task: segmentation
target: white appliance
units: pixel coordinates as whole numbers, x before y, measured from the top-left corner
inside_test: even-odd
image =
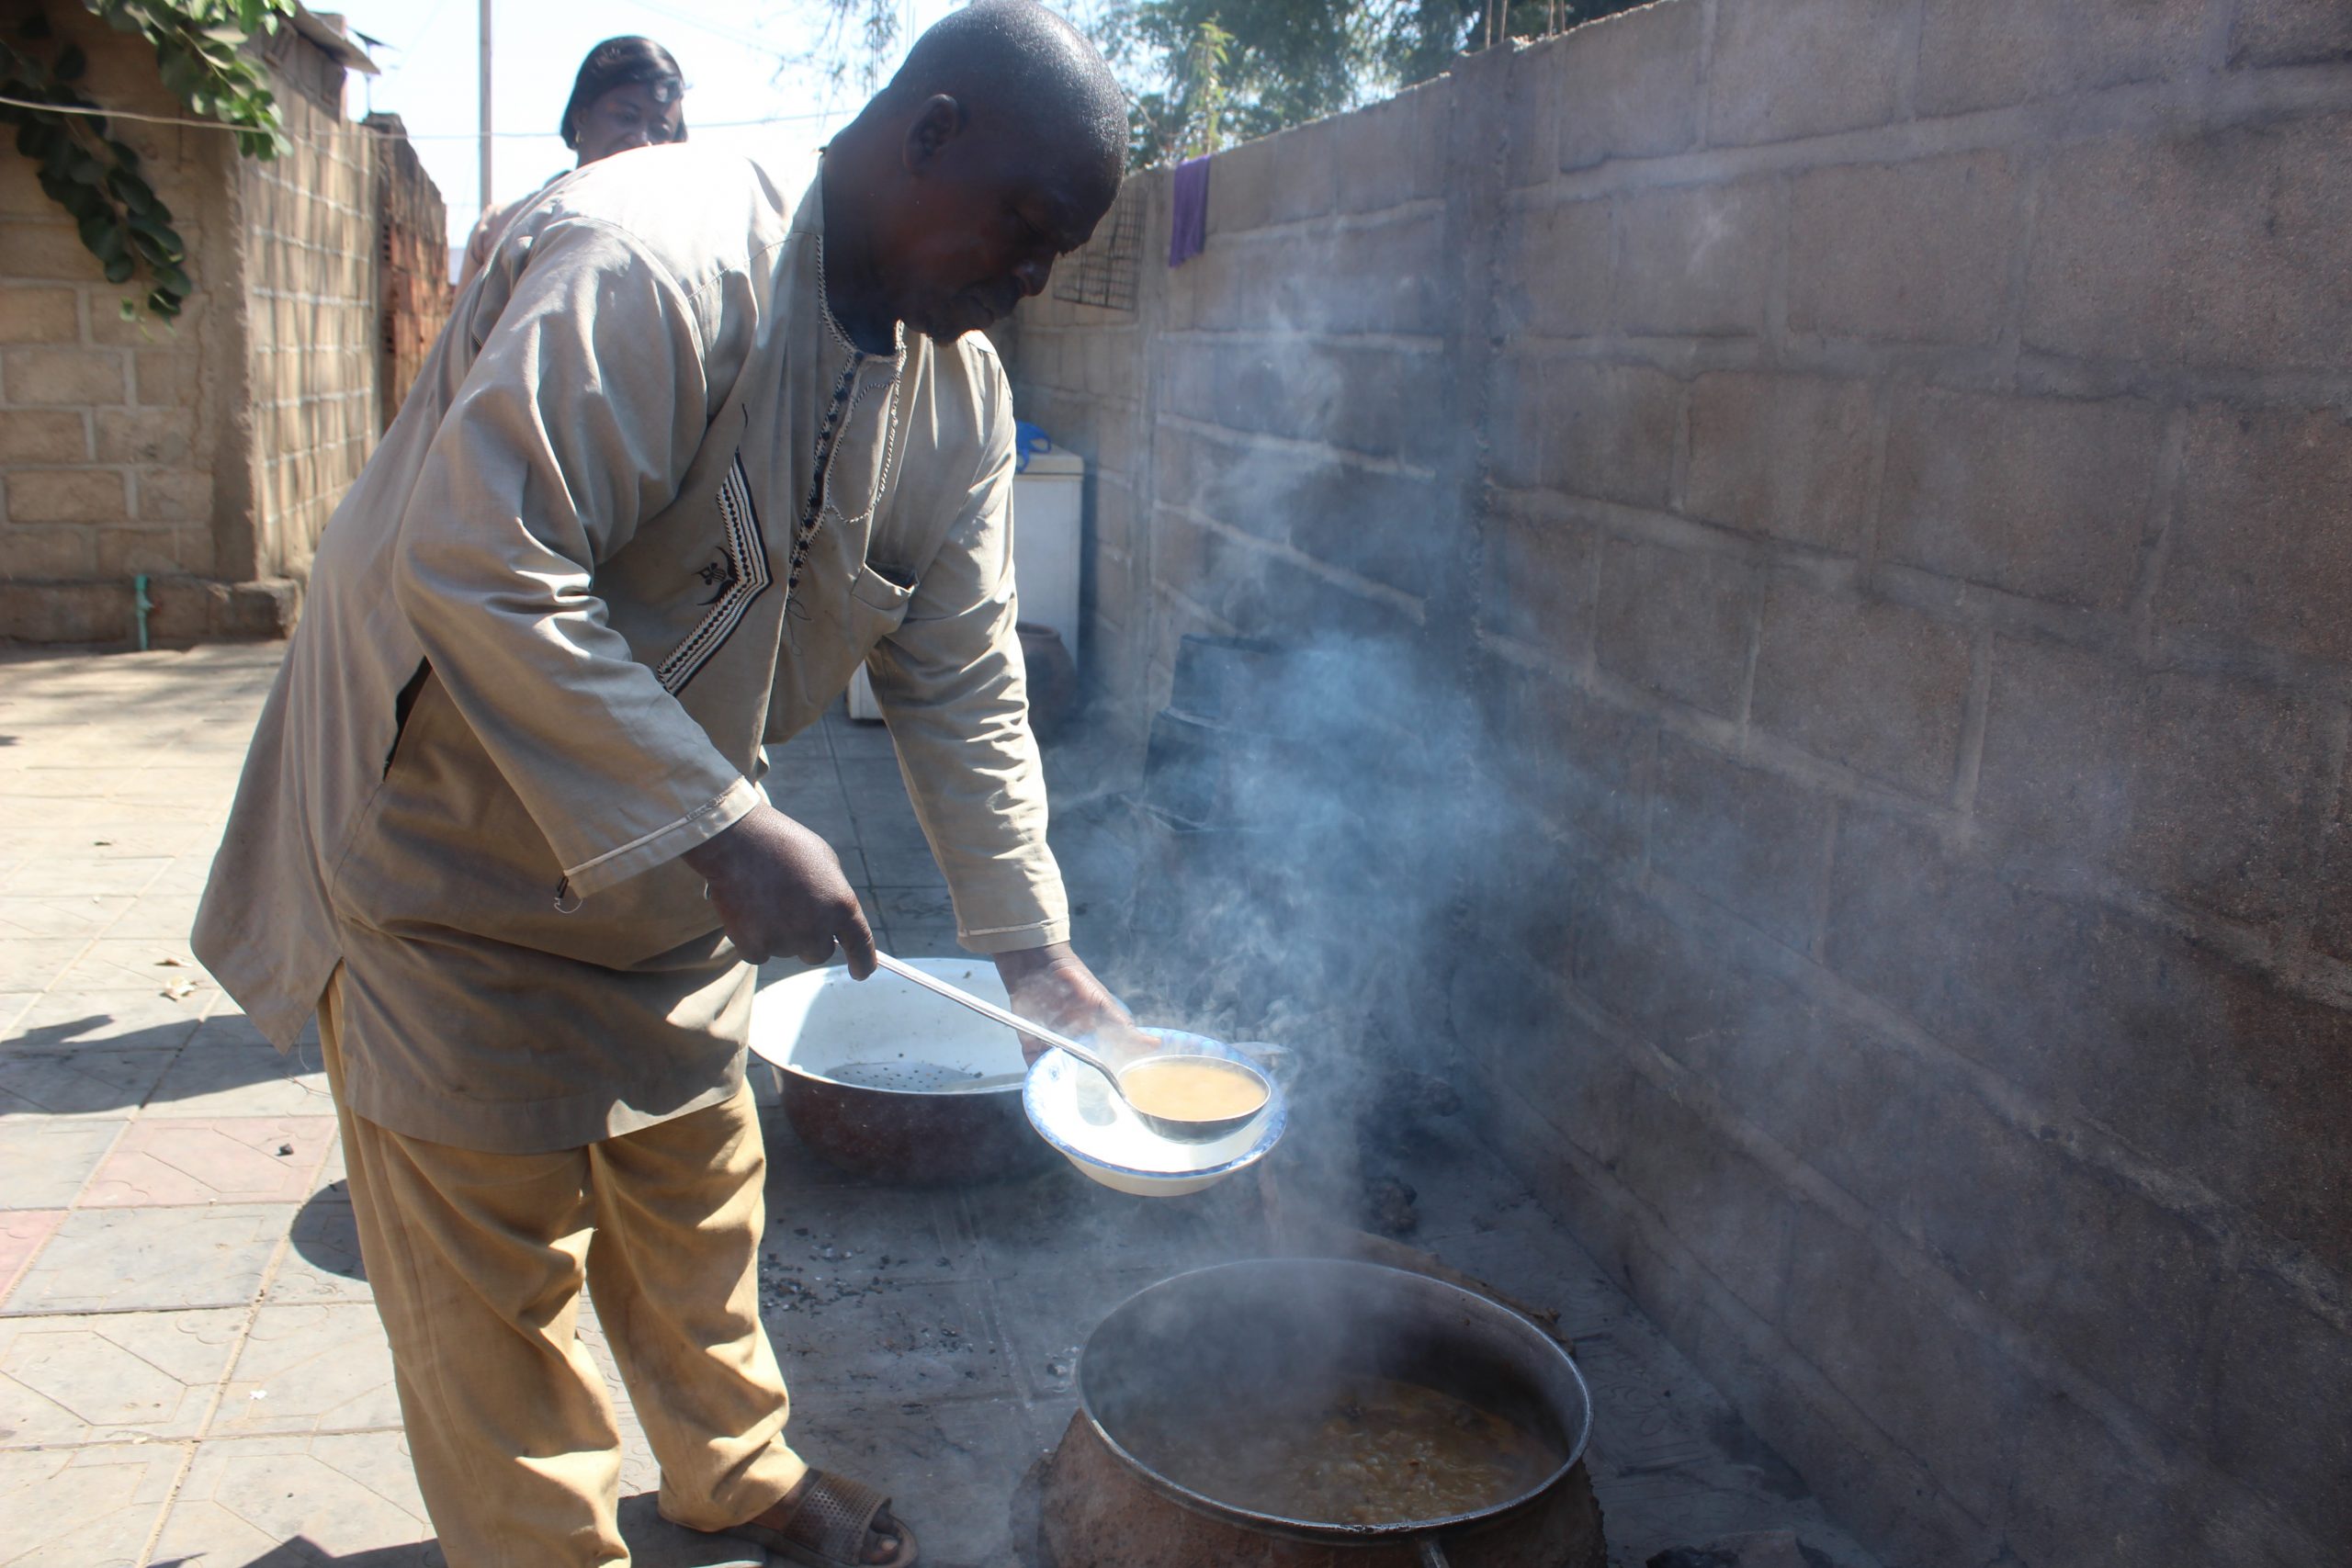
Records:
[[[1075,453],[1052,446],[1029,455],[1027,464],[1014,478],[1012,505],[1015,573],[1021,621],[1048,626],[1057,633],[1074,665],[1081,665],[1080,599],[1085,460]],[[878,722],[882,716],[865,668],[858,669],[847,692],[851,717]]]

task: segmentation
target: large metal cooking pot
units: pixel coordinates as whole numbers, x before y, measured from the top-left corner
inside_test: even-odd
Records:
[[[762,987],[754,1000],[750,1048],[776,1070],[784,1115],[801,1142],[831,1165],[860,1178],[902,1185],[963,1184],[1028,1174],[1049,1163],[1053,1154],[1031,1130],[1022,1105],[1023,1056],[1018,1035],[886,973],[861,983],[837,965],[797,974]],[[1002,985],[989,960],[962,957],[911,960],[937,976],[1001,1004]],[[955,1086],[979,1079],[997,1087],[965,1090]]]
[[[1579,1463],[1590,1429],[1590,1395],[1568,1354],[1531,1323],[1484,1297],[1423,1275],[1343,1259],[1256,1259],[1207,1268],[1150,1286],[1111,1314],[1089,1339],[1077,1368],[1081,1410],[1046,1473],[1042,1540],[1060,1568],[1151,1568],[1208,1562],[1306,1563],[1343,1558],[1354,1568],[1453,1564],[1454,1568],[1581,1568],[1605,1562],[1597,1511]],[[1558,1461],[1543,1480],[1476,1513],[1358,1526],[1280,1517],[1206,1495],[1162,1468],[1156,1438],[1179,1421],[1209,1434],[1278,1387],[1313,1402],[1344,1381],[1368,1375],[1423,1385],[1508,1419],[1544,1441]],[[1163,1505],[1138,1507],[1138,1494]]]

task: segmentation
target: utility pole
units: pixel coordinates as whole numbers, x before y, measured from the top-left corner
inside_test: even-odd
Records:
[[[492,208],[492,0],[479,0],[479,73],[480,195],[481,211],[486,215]]]

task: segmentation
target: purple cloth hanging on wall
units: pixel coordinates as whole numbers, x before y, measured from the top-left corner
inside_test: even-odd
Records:
[[[1172,173],[1172,210],[1168,265],[1178,266],[1204,249],[1210,157],[1204,156],[1179,163]]]

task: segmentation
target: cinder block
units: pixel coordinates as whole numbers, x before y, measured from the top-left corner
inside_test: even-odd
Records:
[[[1613,538],[1603,542],[1599,567],[1596,657],[1601,668],[1660,694],[1724,717],[1739,717],[1758,597],[1753,569],[1742,561],[1713,552],[1675,550],[1661,546]]]
[[[1776,181],[1752,180],[1730,184],[1679,187],[1625,197],[1619,205],[1623,236],[1616,267],[1614,317],[1621,329],[1640,335],[1752,335],[1761,333],[1777,248],[1778,189]]]
[[[137,348],[180,344],[195,349],[198,330],[213,295],[199,283],[198,291],[185,299],[181,314],[169,322],[162,322],[142,312],[126,321],[119,313],[118,294],[103,288],[89,291],[89,341],[99,345]],[[199,243],[199,238],[187,234],[190,225],[181,224],[183,233],[192,246]]]
[[[119,576],[139,573],[161,574],[183,571],[187,564],[180,558],[177,532],[170,527],[107,527],[97,530],[97,570],[102,576]]]
[[[1754,688],[1753,722],[1766,730],[1902,790],[1931,799],[1946,798],[1955,784],[1961,726],[1972,679],[1968,634],[1906,606],[1825,594],[1792,580],[1774,586],[1764,606]]]
[[[187,461],[195,439],[195,415],[193,410],[182,408],[98,410],[94,416],[96,456],[100,461],[117,463],[178,464]]]
[[[1950,1297],[1932,1284],[1904,1278],[1869,1239],[1818,1208],[1805,1203],[1795,1208],[1784,1331],[1795,1349],[1899,1445],[1917,1457],[1958,1499],[1996,1517],[2013,1472],[2018,1404],[2034,1380],[2018,1364],[1955,1317]]]
[[[1591,529],[1581,522],[1492,514],[1484,528],[1485,583],[1481,620],[1494,630],[1566,658],[1576,658],[1591,636],[1596,548]]]
[[[0,225],[0,275],[27,279],[59,279],[104,285],[102,265],[84,246],[73,224],[62,218],[54,221],[13,219]]]
[[[1651,825],[1651,863],[1654,869],[1713,900],[1777,941],[1801,951],[1811,949],[1819,921],[1817,910],[1826,876],[1834,803],[1792,781],[1747,765],[1673,734],[1661,734],[1658,750],[1657,802]]]
[[[202,524],[181,525],[175,529],[173,549],[180,571],[200,577],[212,577],[218,570],[217,554],[210,527]],[[311,545],[315,545],[317,530],[313,529],[311,538]],[[311,552],[305,550],[303,558],[306,564]]]
[[[10,574],[0,569],[0,636],[29,643],[123,644],[130,639],[131,622],[130,585],[74,581],[10,580]],[[10,546],[6,530],[0,530],[0,563],[9,558]]]
[[[2007,153],[1990,151],[1937,156],[1896,164],[1831,166],[1792,176],[1788,269],[1788,324],[1793,332],[1826,336],[1970,344],[1988,343],[1999,334],[2009,314],[2010,260],[2019,230],[2017,175]]]
[[[1552,828],[1572,835],[1594,860],[1630,863],[1641,853],[1657,728],[1651,716],[1605,702],[1545,675],[1489,660],[1478,688],[1481,717],[1496,774],[1507,792]]]
[[[1637,1076],[1632,1079],[1627,1113],[1637,1134],[1629,1139],[1613,1174],[1662,1220],[1666,1231],[1694,1253],[1713,1278],[1750,1311],[1769,1322],[1779,1322],[1790,1269],[1794,1206],[1784,1180],[1743,1151],[1715,1121]],[[1554,1112],[1556,1117],[1574,1115],[1573,1102]]]
[[[2206,1554],[2204,1497],[2185,1483],[2190,1465],[2161,1470],[2148,1465],[2097,1415],[2063,1393],[2049,1391],[2027,1402],[2021,1411],[2017,1465],[2007,1529],[2008,1544],[2022,1562],[2034,1563],[2261,1562],[2259,1557]]]
[[[1729,0],[1720,6],[1710,69],[1709,141],[1718,146],[1774,141],[1883,124],[1896,117],[1913,0]]]
[[[1487,101],[1487,113],[1495,127],[1499,133],[1503,184],[1508,190],[1518,190],[1547,182],[1556,175],[1559,126],[1565,107],[1557,63],[1566,45],[1555,38],[1520,51],[1487,54],[1502,68],[1499,78],[1488,78],[1499,96]],[[1457,75],[1453,85],[1455,93],[1476,92],[1466,75]]]
[[[2130,83],[2181,76],[2198,66],[2202,55],[2209,0],[2075,0],[2057,6],[2043,0],[1925,0],[1915,103],[1921,115],[1954,114]]]
[[[1706,1046],[1724,1035],[1739,1004],[1727,994],[1741,977],[1725,961],[1721,943],[1673,918],[1631,885],[1609,884],[1595,887],[1575,913],[1571,976],[1577,991],[1679,1061],[1688,1064],[1705,1058]]]
[[[40,186],[36,165],[31,159],[18,156],[0,160],[0,214],[11,219],[30,218],[52,222],[60,210]]]
[[[1509,218],[1497,266],[1503,296],[1501,330],[1507,337],[1525,333],[1564,337],[1588,336],[1606,330],[1611,321],[1610,303],[1612,275],[1610,201],[1603,198],[1518,209]]]
[[[181,468],[153,468],[137,470],[137,509],[140,519],[149,522],[201,522],[210,517],[212,500],[211,475],[206,470]]]
[[[121,522],[129,513],[122,470],[112,468],[48,469],[19,468],[6,474],[8,520],[13,524],[87,524]]]
[[[11,463],[54,464],[77,464],[88,461],[91,456],[86,413],[80,410],[55,410],[13,409],[0,415],[0,459]]]
[[[1699,63],[1703,57],[1705,7],[1680,4],[1648,6],[1602,18],[1575,29],[1558,53],[1554,70],[1560,83],[1559,167],[1577,170],[1615,157],[1655,156],[1686,150],[1696,144],[1702,96]]]
[[[1859,555],[1869,542],[1868,502],[1871,466],[1871,390],[1866,384],[1795,374],[1726,372],[1700,377],[1691,389],[1687,509],[1695,517],[1840,554]]]
[[[65,288],[0,287],[0,343],[19,344],[74,343],[80,338],[78,295],[76,289]]]
[[[2136,586],[2142,541],[2149,526],[2164,414],[2156,406],[2132,398],[2092,400],[1984,395],[1908,386],[1893,399],[1883,483],[1883,547],[1889,558],[2034,598],[2112,611],[2128,605]]]
[[[2233,65],[2268,66],[2352,61],[2352,14],[2335,0],[2262,0],[2261,4],[2242,6],[2233,19],[2230,37],[2230,62]]]
[[[2341,244],[2342,215],[2352,207],[2352,162],[2340,155],[2352,133],[2352,114],[2218,129],[2200,135],[2162,140],[2137,137],[2061,146],[2052,152],[2041,180],[2022,327],[2027,346],[2092,358],[2280,369],[2352,367],[2352,251]]]
[[[2180,1170],[2244,1206],[2278,1235],[2339,1270],[2352,1257],[2352,1080],[2345,1066],[2352,1014],[2284,993],[2274,982],[2176,935],[2095,904],[2052,896],[2006,881],[1980,861],[1941,849],[1922,833],[1849,808],[1836,857],[1826,953],[1832,968],[1965,1055],[2018,1085],[2056,1122],[2080,1118],[2099,1123],[2151,1161]],[[2097,1216],[2073,1223],[2085,1229],[2117,1221]]]
[[[198,398],[199,387],[199,362],[192,348],[186,350],[172,348],[138,349],[132,354],[138,402],[144,406],[192,406]]]
[[[2164,623],[2215,637],[2245,637],[2318,659],[2352,660],[2352,532],[2344,527],[2346,498],[2352,495],[2352,424],[2341,412],[2239,411],[2211,404],[2193,411],[2187,432],[2183,479],[2156,609]]]
[[[301,591],[299,583],[278,578],[228,583],[187,576],[164,576],[152,581],[150,590],[155,607],[151,617],[151,635],[166,645],[224,640],[277,640],[290,635],[300,611]]]
[[[1982,816],[2027,842],[2114,868],[2154,891],[2241,919],[2276,919],[2315,869],[2317,829],[2326,805],[2325,716],[2312,703],[2248,682],[2192,673],[2143,671],[2086,651],[2003,639],[1996,644],[1977,800]]]
[[[0,375],[5,375],[8,400],[15,405],[112,405],[126,400],[123,356],[116,351],[62,347],[22,347],[0,351]]]
[[[1330,150],[1317,135],[1317,128],[1309,125],[1220,152],[1211,164],[1208,224],[1212,245],[1216,234],[1239,232],[1329,211],[1336,199],[1336,176]]]
[[[1376,211],[1441,192],[1444,127],[1444,95],[1435,91],[1408,92],[1350,116],[1340,134],[1337,162],[1335,205],[1344,214]]]
[[[0,580],[65,580],[90,576],[95,561],[94,539],[89,530],[79,527],[34,527],[12,525],[0,528]],[[0,630],[0,635],[23,637],[28,640],[72,640],[21,632]],[[19,602],[18,607],[15,614],[25,614]]]
[[[1498,361],[1495,392],[1495,466],[1498,480],[1507,485],[1551,488],[1567,493],[1654,507],[1667,504],[1672,474],[1673,453],[1682,415],[1683,384],[1649,367],[1564,357],[1511,357]]]
[[[2238,1272],[2216,1304],[2210,1389],[2210,1450],[2218,1467],[2281,1508],[2317,1541],[2342,1541],[2352,1530],[2352,1424],[2310,1419],[2311,1411],[2352,1409],[2352,1337],[2320,1317],[2278,1279],[2260,1270]]]
[[[1303,474],[1288,508],[1266,497],[1251,510],[1275,509],[1270,521],[1279,527],[1286,520],[1290,543],[1308,556],[1412,594],[1428,593],[1454,546],[1448,530],[1432,525],[1450,512],[1450,500],[1437,482],[1345,463],[1320,464]]]

